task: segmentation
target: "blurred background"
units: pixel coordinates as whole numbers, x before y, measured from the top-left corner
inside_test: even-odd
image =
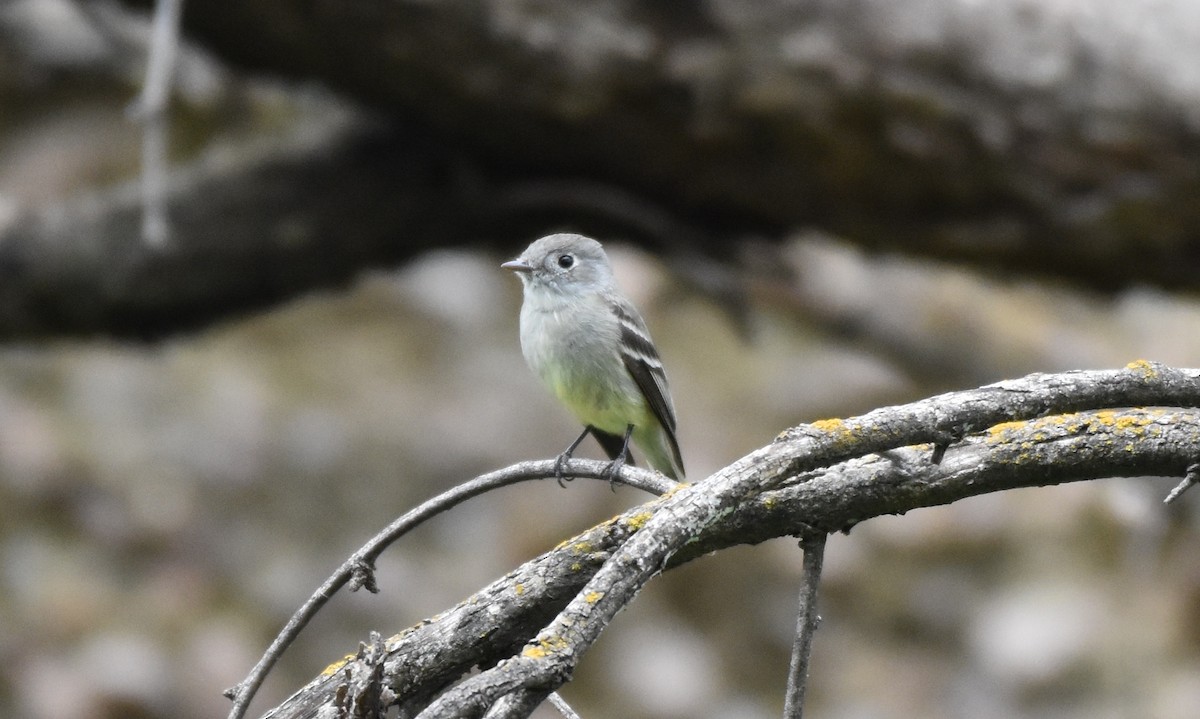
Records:
[[[644,312],[670,373],[689,479],[698,481],[794,425],[1035,372],[1120,366],[1139,358],[1192,367],[1200,350],[1200,156],[1200,6],[1187,0],[1146,3],[1003,0],[626,3],[469,1],[324,4],[286,0],[212,0],[187,4],[171,98],[167,241],[150,243],[140,235],[143,126],[128,112],[145,79],[151,2],[12,0],[0,5],[0,693],[0,715],[31,719],[225,716],[223,690],[243,678],[290,614],[361,543],[414,504],[486,470],[558,453],[579,430],[526,369],[516,339],[520,284],[498,265],[550,230],[587,231],[607,244],[620,284]],[[1160,504],[1178,478],[1123,478],[999,494],[867,522],[830,539],[808,706],[813,718],[979,717],[1185,719],[1200,712],[1200,519],[1196,497]],[[562,694],[586,717],[757,719],[781,714],[801,555],[791,539],[707,556],[654,581],[608,630]],[[544,482],[487,494],[430,523],[387,552],[379,563],[380,594],[336,596],[269,677],[250,714],[262,714],[376,630],[387,636],[446,608],[518,564],[646,497],[599,483]]]

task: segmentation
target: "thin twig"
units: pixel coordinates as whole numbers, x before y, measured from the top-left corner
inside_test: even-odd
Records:
[[[142,237],[148,246],[159,247],[165,245],[169,237],[169,226],[167,216],[167,110],[178,50],[183,0],[156,0],[145,82],[142,92],[130,109],[131,116],[143,124],[141,188],[143,200]]]
[[[968,434],[969,427],[963,425],[944,428],[940,428],[934,441],[930,461],[934,465],[940,464],[944,456],[947,449],[953,444],[960,441]]]
[[[1186,491],[1196,484],[1200,483],[1200,463],[1194,463],[1187,467],[1184,479],[1174,488],[1170,492],[1164,500],[1164,503],[1169,504],[1175,501]]]
[[[796,633],[790,662],[788,684],[784,712],[785,719],[802,719],[809,669],[812,641],[821,620],[816,610],[817,598],[827,535],[822,533],[805,537],[800,543],[803,553],[803,574],[799,602]]]
[[[225,691],[225,695],[234,701],[228,719],[241,719],[269,671],[316,613],[344,586],[350,582],[353,590],[363,586],[375,592],[373,570],[375,560],[388,546],[422,523],[473,497],[488,491],[524,481],[556,477],[554,460],[520,463],[473,479],[427,501],[398,518],[359,549],[328,578],[293,615],[243,682]],[[659,496],[672,489],[676,484],[661,474],[628,465],[622,468],[616,479],[620,482]],[[608,480],[608,463],[595,460],[572,459],[565,468],[567,474],[579,478]]]
[[[548,698],[550,702],[559,712],[565,719],[581,719],[580,715],[562,698],[560,694],[556,692],[551,692]]]

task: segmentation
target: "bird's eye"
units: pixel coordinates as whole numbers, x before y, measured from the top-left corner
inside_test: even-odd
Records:
[[[568,269],[573,266],[575,260],[573,256],[569,254],[564,254],[559,256],[558,261],[559,266],[564,269]]]

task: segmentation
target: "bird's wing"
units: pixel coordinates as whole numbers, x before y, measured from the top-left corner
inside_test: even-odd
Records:
[[[631,304],[622,298],[616,298],[613,307],[620,324],[621,358],[627,370],[641,391],[654,415],[665,431],[677,466],[682,470],[683,464],[675,433],[677,424],[663,365],[642,318]]]

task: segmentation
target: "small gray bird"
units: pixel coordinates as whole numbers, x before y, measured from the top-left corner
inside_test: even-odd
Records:
[[[586,426],[583,432],[559,457],[555,469],[561,478],[563,465],[589,432],[595,437],[612,461],[609,472],[614,477],[628,456],[630,439],[637,444],[652,467],[674,479],[683,479],[684,468],[676,437],[676,417],[664,369],[641,315],[616,287],[608,259],[599,241],[575,234],[553,234],[533,242],[518,258],[501,266],[517,272],[525,290],[520,316],[520,341],[525,360],[559,400]]]

